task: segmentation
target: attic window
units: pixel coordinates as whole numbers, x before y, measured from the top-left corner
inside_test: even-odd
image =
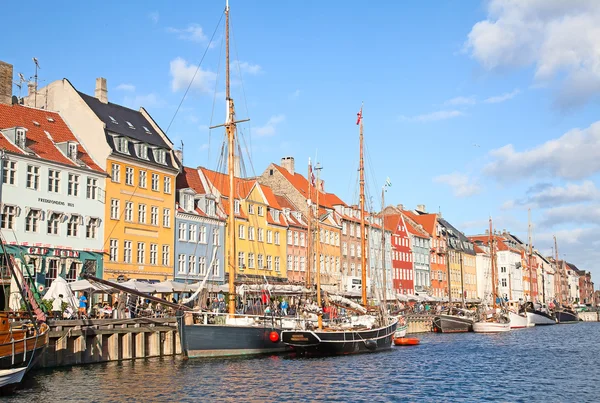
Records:
[[[33,123],[34,125],[39,127],[40,125],[40,123],[34,120]]]
[[[76,160],[77,158],[77,144],[73,142],[69,142],[68,145],[68,157],[72,160]]]
[[[55,122],[55,120],[51,117],[47,117],[47,121],[50,122]]]
[[[127,121],[126,122],[127,124],[130,129],[134,129],[135,131],[135,128],[132,124],[131,122]]]
[[[109,115],[109,118],[113,124],[118,124],[118,123],[115,119],[115,118]]]
[[[21,129],[17,129],[19,130],[16,130],[15,142],[17,146],[23,149],[24,147],[25,149],[26,140],[25,131]]]
[[[152,134],[152,133],[146,126],[142,126],[144,130],[146,133],[147,134]]]

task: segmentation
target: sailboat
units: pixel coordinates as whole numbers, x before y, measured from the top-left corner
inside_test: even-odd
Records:
[[[0,232],[0,240],[2,244],[2,255],[7,263],[7,267],[15,281],[17,289],[25,307],[25,311],[0,312],[0,391],[4,392],[14,389],[21,381],[26,372],[33,367],[49,343],[49,328],[46,323],[46,317],[35,298],[30,286],[22,271],[17,266],[13,257],[6,252],[4,238]]]
[[[360,148],[359,182],[360,188],[361,266],[362,306],[344,298],[329,298],[330,302],[337,305],[343,304],[347,310],[356,313],[341,323],[330,322],[324,326],[321,312],[318,316],[317,328],[310,322],[299,322],[300,329],[281,331],[281,340],[300,354],[311,355],[334,355],[372,352],[390,349],[398,323],[398,318],[389,316],[386,307],[384,290],[381,307],[384,307],[378,312],[369,312],[367,296],[367,264],[365,208],[365,181],[362,106],[356,122],[359,126]],[[321,299],[319,243],[317,240],[317,261],[316,270],[317,304],[321,307]],[[383,274],[383,280],[384,286],[386,274],[384,269]],[[382,230],[385,234],[385,228],[382,222]]]
[[[579,317],[577,313],[570,307],[563,303],[562,286],[563,278],[566,276],[564,266],[567,262],[563,262],[559,267],[559,262],[558,258],[559,256],[556,236],[554,236],[556,265],[559,276],[560,285],[561,285],[559,292],[559,303],[555,310],[556,321],[560,324],[577,323],[579,322]]]
[[[492,310],[487,310],[484,305],[484,311],[480,313],[480,321],[473,323],[473,331],[477,333],[492,333],[507,332],[511,330],[509,316],[502,311],[497,312],[497,305],[496,300],[498,293],[497,287],[496,270],[497,263],[492,228],[492,221],[490,217],[489,224],[489,245],[491,257],[491,271],[492,293]]]
[[[228,306],[228,314],[220,323],[210,324],[197,312],[185,311],[178,320],[178,325],[183,355],[188,358],[201,357],[216,357],[280,353],[286,351],[286,345],[280,340],[281,326],[281,321],[274,316],[248,315],[236,315],[236,288],[235,284],[237,260],[235,254],[236,248],[235,229],[235,215],[233,211],[233,200],[235,193],[235,174],[234,167],[236,163],[236,124],[247,120],[236,120],[233,100],[230,95],[229,28],[230,8],[227,0],[225,9],[226,79],[226,92],[227,114],[226,123],[214,127],[224,127],[226,131],[228,156],[227,160],[229,192],[230,201],[227,222],[227,263],[229,279],[228,284],[229,301]]]
[[[474,322],[471,311],[464,309],[457,308],[452,306],[452,298],[450,265],[449,252],[447,247],[445,256],[448,280],[448,310],[435,316],[432,321],[433,331],[437,333],[463,333],[472,331]]]

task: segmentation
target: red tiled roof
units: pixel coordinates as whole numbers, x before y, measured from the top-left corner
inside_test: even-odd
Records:
[[[422,225],[425,231],[429,232],[429,235],[434,236],[435,232],[435,225],[437,218],[436,214],[424,214],[422,215],[416,214],[411,211],[404,210],[401,212],[414,221]]]
[[[197,169],[188,167],[183,167],[183,172],[177,175],[176,182],[176,188],[179,189],[192,188],[197,194],[206,194],[206,191],[200,179]]]
[[[199,167],[212,186],[214,186],[222,196],[229,197],[229,179],[227,174],[213,171],[203,167]],[[236,192],[235,199],[245,199],[256,182],[256,179],[234,178],[234,184]]]
[[[278,210],[282,209],[277,200],[270,187],[260,184],[259,185],[262,191],[265,196],[267,203],[267,205]]]
[[[419,237],[424,238],[429,238],[430,235],[425,231],[413,226],[410,220],[404,220],[405,223],[407,228],[408,232]]]
[[[486,252],[482,249],[476,244],[474,244],[474,251],[477,253],[485,254]]]
[[[0,129],[6,129],[16,127],[22,127],[27,129],[26,138],[26,147],[33,151],[40,158],[70,166],[80,166],[60,151],[56,144],[68,141],[79,142],[58,113],[17,105],[10,105],[0,104]],[[89,168],[95,171],[104,173],[105,171],[96,164],[80,143],[77,147],[79,161],[83,161]],[[5,137],[0,135],[0,147],[12,153],[25,154],[23,150],[13,144]]]
[[[284,196],[276,195],[275,197],[282,209],[288,209],[291,211],[298,211],[288,198]],[[293,214],[290,213],[288,221],[289,225],[305,228],[308,226],[303,222],[305,221],[300,221],[295,218]]]
[[[391,231],[392,233],[396,233],[401,217],[399,214],[385,214],[384,219],[385,229]]]
[[[304,198],[309,198],[308,191],[309,182],[304,176],[296,172],[292,175],[287,169],[275,164],[273,164],[282,175],[301,193]],[[319,194],[319,205],[332,208],[336,205],[340,205],[347,206],[339,197],[334,194],[320,191]],[[312,196],[312,200],[316,201],[316,187],[311,186],[312,190],[311,192]]]
[[[507,251],[510,249],[506,244],[504,241],[506,239],[502,237],[497,235],[494,235],[493,237],[499,251]],[[473,242],[476,241],[480,241],[484,244],[487,245],[489,241],[489,236],[487,235],[480,235],[476,236],[470,236],[467,238]]]

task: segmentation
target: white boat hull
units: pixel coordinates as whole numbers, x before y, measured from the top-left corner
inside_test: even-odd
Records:
[[[477,333],[493,333],[506,332],[510,331],[511,327],[510,328],[510,323],[486,322],[474,322],[473,325],[473,331]]]
[[[533,312],[527,312],[527,316],[531,324],[540,326],[541,325],[554,325],[556,324],[556,320],[543,315],[540,315]]]
[[[532,326],[536,325],[534,323],[530,323],[528,316],[529,315],[523,316],[522,316],[513,312],[509,312],[510,324],[510,328],[513,329],[524,328]]]
[[[7,386],[16,384],[20,383],[28,367],[19,368],[0,370],[0,388],[3,388]]]
[[[406,325],[402,325],[404,326],[398,326],[395,332],[394,337],[397,338],[402,338],[406,336],[408,326]]]

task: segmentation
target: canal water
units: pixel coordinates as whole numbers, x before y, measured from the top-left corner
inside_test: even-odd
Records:
[[[447,402],[470,401],[529,402],[600,402],[600,384],[598,373],[600,366],[600,323],[581,323],[517,330],[507,334],[489,335],[471,333],[450,335],[434,334],[419,335],[422,344],[412,347],[395,347],[389,352],[351,356],[320,358],[302,358],[275,356],[247,359],[200,359],[185,361],[177,358],[101,364],[31,372],[23,386],[14,395],[3,400],[14,402],[125,402],[181,401],[206,402],[293,402],[316,401],[349,402]]]

